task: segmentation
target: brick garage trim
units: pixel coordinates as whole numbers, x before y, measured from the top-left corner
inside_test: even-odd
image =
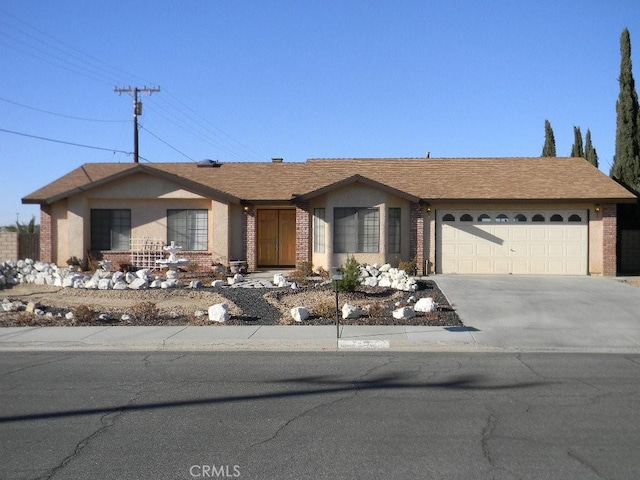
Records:
[[[410,251],[411,259],[416,261],[417,274],[421,275],[425,275],[424,260],[424,217],[422,207],[419,203],[411,203],[410,220]]]
[[[603,276],[617,276],[617,204],[603,204],[602,209],[603,235]]]
[[[53,243],[52,220],[51,212],[52,208],[50,205],[42,205],[40,212],[40,260],[45,263],[49,263],[53,262],[52,253],[53,255]]]
[[[302,262],[309,262],[311,259],[311,243],[310,239],[311,223],[310,206],[308,202],[302,202],[296,206],[296,265]]]
[[[247,263],[247,267],[249,271],[255,271],[257,267],[256,228],[256,209],[253,207],[245,207],[243,223],[243,243],[246,247],[246,252],[245,256]]]

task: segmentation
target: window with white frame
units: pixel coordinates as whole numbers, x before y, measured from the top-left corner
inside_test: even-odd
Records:
[[[131,209],[91,209],[90,216],[90,226],[91,238],[90,240],[91,250],[126,250],[130,249],[131,232]]]
[[[193,209],[194,210],[186,209],[182,210],[167,210],[167,242],[174,241],[176,245],[181,246],[186,250],[207,250],[208,244],[208,214],[207,210]]]
[[[313,244],[315,253],[325,253],[325,208],[314,208],[313,227]]]
[[[333,244],[335,253],[375,253],[379,252],[380,226],[379,208],[351,208],[334,208],[334,227]]]
[[[388,231],[388,253],[401,253],[401,208],[389,208],[387,221]]]

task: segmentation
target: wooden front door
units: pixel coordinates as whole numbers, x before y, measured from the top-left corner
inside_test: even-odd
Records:
[[[269,267],[274,267],[295,266],[296,252],[296,210],[288,209],[277,210],[257,210],[257,262],[258,266]]]

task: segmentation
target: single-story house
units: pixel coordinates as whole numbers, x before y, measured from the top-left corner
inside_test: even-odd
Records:
[[[144,251],[172,241],[183,247],[182,255],[204,268],[237,260],[247,261],[249,270],[272,267],[292,267],[303,261],[325,269],[342,265],[351,254],[361,263],[392,263],[416,261],[418,273],[616,275],[616,204],[636,202],[636,196],[581,158],[535,158],[447,158],[311,159],[304,162],[286,162],[275,158],[271,162],[127,163],[87,163],[23,198],[22,203],[41,205],[41,260],[64,265],[69,257],[108,259],[121,262],[144,260]]]

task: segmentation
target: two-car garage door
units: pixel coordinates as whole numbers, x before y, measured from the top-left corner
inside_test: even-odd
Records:
[[[438,211],[436,233],[437,242],[436,259],[438,273],[475,274],[541,274],[586,275],[588,268],[588,214],[586,210],[510,211]]]

